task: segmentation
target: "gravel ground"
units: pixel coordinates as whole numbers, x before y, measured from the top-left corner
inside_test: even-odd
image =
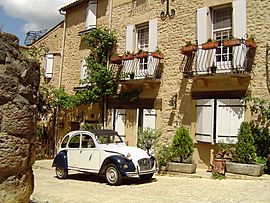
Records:
[[[154,176],[153,181],[147,183],[137,179],[126,179],[121,186],[108,186],[104,178],[87,174],[70,172],[70,176],[65,180],[60,180],[55,177],[54,168],[51,168],[51,160],[45,161],[37,161],[34,166],[35,184],[35,189],[30,202],[35,203],[65,203],[69,202],[76,203],[101,202],[188,202],[270,202],[270,178],[246,180],[232,179],[218,180],[214,180],[210,178],[197,178],[169,176]]]

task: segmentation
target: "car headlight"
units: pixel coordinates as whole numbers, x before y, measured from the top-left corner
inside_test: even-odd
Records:
[[[124,157],[128,160],[131,161],[132,159],[132,158],[130,153],[126,153],[128,154]]]

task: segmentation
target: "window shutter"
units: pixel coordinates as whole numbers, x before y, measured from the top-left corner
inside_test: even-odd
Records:
[[[209,9],[208,7],[204,7],[197,10],[197,36],[198,44],[200,45],[205,42],[206,42],[209,37],[209,32],[210,14]]]
[[[53,64],[54,58],[53,54],[47,54],[45,57],[45,77],[48,78],[52,78],[53,70]]]
[[[81,59],[80,74],[80,80],[84,80],[86,77],[86,71],[87,67],[85,66],[86,64],[86,60],[85,59]],[[82,84],[81,85],[82,87]]]
[[[97,6],[97,2],[92,0],[92,1],[90,0],[87,6],[86,13],[86,29],[92,28],[96,27],[96,20]]]
[[[135,26],[133,25],[129,25],[128,27],[127,25],[126,32],[126,51],[133,52],[134,50],[134,34]]]
[[[196,123],[196,140],[202,142],[206,142],[213,143],[213,133],[214,113],[214,99],[202,99],[197,101],[196,109],[197,111],[196,118],[197,116]]]
[[[152,19],[154,20],[150,20],[149,23],[149,51],[152,52],[156,50],[157,48],[157,19]]]
[[[115,131],[117,131],[119,135],[120,135],[123,140],[124,140],[125,136],[125,127],[126,113],[125,109],[116,109],[115,114],[116,112],[115,119]]]
[[[146,127],[153,129],[157,128],[156,127],[156,110],[154,109],[144,109],[143,112],[143,128],[148,128]]]
[[[218,100],[217,101],[217,120],[216,124],[217,142],[231,143],[235,143],[237,142],[237,138],[238,130],[239,129],[241,124],[244,120],[244,114],[245,110],[243,105],[239,99],[220,99]]]
[[[245,38],[246,34],[246,28],[247,24],[246,19],[246,0],[235,0],[237,1],[233,1],[232,6],[233,4],[233,36],[237,38]]]

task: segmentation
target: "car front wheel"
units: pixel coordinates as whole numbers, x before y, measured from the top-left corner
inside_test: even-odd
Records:
[[[62,168],[60,167],[56,167],[56,174],[57,178],[61,179],[65,179],[67,177],[68,173],[67,169]]]
[[[140,178],[141,179],[145,181],[150,181],[152,179],[153,175],[153,173],[149,174],[141,175],[139,176]]]
[[[122,181],[122,175],[119,171],[117,167],[113,164],[109,164],[106,169],[106,179],[109,185],[120,185]]]

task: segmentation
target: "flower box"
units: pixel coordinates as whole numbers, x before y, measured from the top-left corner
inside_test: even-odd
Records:
[[[138,58],[147,58],[148,56],[148,52],[139,52],[135,54],[135,57]]]
[[[254,49],[257,47],[256,42],[250,39],[246,39],[248,40],[245,40],[245,43],[247,47]]]
[[[166,168],[167,171],[183,173],[186,173],[191,174],[196,172],[196,170],[197,164],[195,163],[186,163],[172,162],[168,162]]]
[[[181,53],[185,55],[190,55],[193,53],[191,52],[196,52],[198,50],[198,46],[196,45],[190,45],[186,46],[182,46],[181,49]]]
[[[152,57],[160,59],[164,59],[164,54],[163,54],[159,52],[154,52],[150,55],[152,55]]]
[[[207,50],[211,49],[215,49],[218,48],[219,42],[207,42],[203,44],[202,45],[202,49]]]
[[[121,64],[122,62],[122,57],[120,56],[112,56],[110,60],[112,62],[110,63],[117,64]]]
[[[134,59],[134,55],[132,54],[125,54],[122,56],[122,60],[133,60]]]
[[[241,163],[227,162],[226,165],[226,169],[228,173],[232,173],[245,175],[254,176],[261,176],[263,173],[263,169],[264,165],[262,164],[245,164]]]
[[[224,47],[228,47],[239,46],[241,44],[241,40],[239,39],[233,39],[229,40],[225,40],[223,41],[223,45]]]

